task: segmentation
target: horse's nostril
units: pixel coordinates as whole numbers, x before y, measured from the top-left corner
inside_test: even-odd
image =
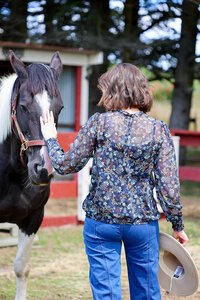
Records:
[[[43,166],[39,164],[35,164],[34,168],[36,173],[40,173],[43,168]]]

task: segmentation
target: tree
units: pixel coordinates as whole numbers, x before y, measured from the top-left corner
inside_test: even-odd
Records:
[[[197,25],[199,14],[198,5],[195,4],[195,2],[184,0],[182,6],[182,25],[180,41],[180,45],[178,54],[178,58],[177,67],[175,73],[175,82],[173,94],[172,107],[172,111],[170,119],[170,127],[175,128],[188,129],[189,125],[190,112],[191,106],[193,87],[194,74],[195,58],[195,48],[198,29],[197,30]]]
[[[121,38],[120,40],[122,44],[121,49],[121,60],[124,62],[131,62],[137,64],[137,60],[138,56],[137,52],[139,44],[140,44],[139,40],[140,32],[138,21],[139,21],[139,0],[135,1],[130,0],[126,0],[124,4],[123,16],[124,18],[124,30],[121,34]]]
[[[57,13],[59,9],[59,3],[55,3],[55,1],[53,0],[47,0],[43,6],[44,19],[45,29],[45,33],[43,36],[43,42],[46,44],[50,44],[55,43],[55,42],[57,35],[57,30],[56,25],[57,21],[55,18]],[[55,25],[54,23],[55,21]]]
[[[27,23],[28,9],[28,5],[29,1],[27,0],[19,0],[17,4],[15,3],[17,2],[10,0],[6,0],[8,1],[1,1],[0,10],[1,14],[0,15],[0,25],[2,29],[2,32],[0,36],[2,40],[8,41],[12,41],[25,42],[27,37]]]
[[[97,111],[96,104],[100,96],[97,87],[98,77],[106,71],[110,64],[120,61],[135,63],[138,67],[145,66],[150,70],[152,75],[151,79],[159,79],[166,78],[171,81],[175,82],[172,107],[172,114],[170,120],[170,127],[177,128],[188,128],[191,103],[193,79],[200,74],[195,73],[199,64],[195,60],[195,45],[197,33],[197,22],[199,17],[198,0],[183,0],[183,2],[175,0],[159,0],[155,1],[149,0],[121,0],[121,4],[118,8],[113,0],[65,0],[59,1],[55,0],[43,1],[18,0],[18,5],[10,0],[3,0],[0,4],[0,27],[4,31],[0,35],[3,40],[25,41],[27,37],[33,41],[48,44],[99,50],[104,52],[104,61],[102,65],[92,67],[88,75],[90,82],[90,115]],[[178,18],[182,18],[182,30],[179,38],[179,31],[169,25]],[[35,24],[31,30],[29,25],[27,31],[27,20],[30,16],[35,18]],[[144,36],[152,30],[157,30],[158,35],[152,35],[150,39]],[[40,9],[30,11],[29,7],[32,2]],[[43,25],[37,20],[37,16],[44,14]],[[36,27],[37,23],[44,26],[40,32]],[[166,69],[166,62],[169,64]]]
[[[104,51],[103,56],[104,54],[103,64],[91,67],[90,69],[89,82],[89,114],[91,115],[99,109],[95,106],[100,98],[100,93],[98,89],[97,90],[98,79],[102,73],[106,72],[108,68],[109,64],[108,56],[110,52],[109,49],[109,42],[108,44],[109,36],[109,28],[111,21],[111,14],[109,6],[109,0],[102,0],[100,6],[98,0],[90,0],[90,8],[87,14],[86,26],[85,28],[88,33],[88,40],[90,47],[95,49]],[[87,43],[86,39],[83,44]]]

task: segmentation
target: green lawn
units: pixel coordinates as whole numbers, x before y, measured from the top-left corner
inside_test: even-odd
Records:
[[[65,226],[67,227],[41,230],[38,235],[39,239],[33,248],[31,264],[32,268],[29,279],[28,288],[28,300],[55,300],[59,299],[64,300],[74,300],[79,299],[84,300],[91,299],[91,294],[88,282],[88,266],[86,256],[84,252],[84,248],[82,234],[82,226]],[[1,266],[3,261],[6,261],[3,266],[8,268],[6,273],[0,275],[0,299],[10,300],[13,299],[15,291],[15,285],[14,276],[11,269],[11,261],[15,251],[15,247],[6,249],[0,250],[1,258],[0,257]],[[190,240],[190,244],[189,249],[191,249],[195,258],[200,254],[195,252],[197,250],[196,246],[200,245],[200,239],[198,229],[200,225],[200,221],[186,219],[185,223]],[[129,300],[128,290],[128,286],[124,254],[123,252],[122,259],[122,275],[123,297],[124,300]],[[160,229],[165,232],[171,233],[171,225],[164,221],[160,221]]]

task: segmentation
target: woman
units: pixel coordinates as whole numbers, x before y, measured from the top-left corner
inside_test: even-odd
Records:
[[[90,282],[94,300],[122,300],[120,278],[120,258],[122,243],[125,249],[128,272],[131,299],[147,299],[156,300],[161,299],[158,278],[159,238],[158,220],[160,216],[153,195],[153,188],[156,188],[158,198],[168,221],[172,222],[173,236],[184,245],[188,239],[184,231],[180,199],[179,185],[174,148],[168,127],[162,122],[150,117],[146,114],[152,107],[152,98],[147,80],[137,67],[131,64],[121,63],[102,75],[99,80],[99,87],[102,92],[102,97],[99,104],[105,108],[107,112],[94,114],[80,130],[76,139],[68,152],[64,153],[58,144],[52,111],[41,118],[41,128],[53,166],[58,173],[63,174],[77,172],[82,169],[91,157],[93,157],[90,191],[83,204],[86,215],[83,234],[90,267]]]

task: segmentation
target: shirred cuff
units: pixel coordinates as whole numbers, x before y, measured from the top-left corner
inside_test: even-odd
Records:
[[[180,230],[181,232],[184,228],[184,225],[182,221],[182,218],[180,221],[173,224],[172,225],[172,229],[179,232]]]

